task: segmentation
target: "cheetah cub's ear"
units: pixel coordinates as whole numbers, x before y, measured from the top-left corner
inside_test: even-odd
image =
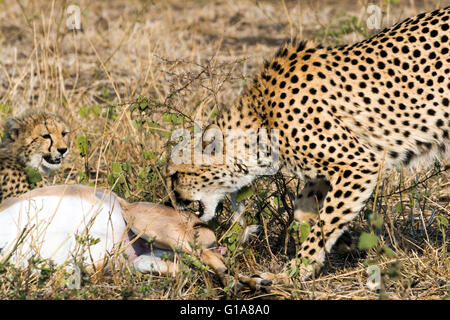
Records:
[[[20,130],[20,125],[15,118],[8,118],[5,124],[5,130],[4,143],[9,143],[13,142],[18,138]]]

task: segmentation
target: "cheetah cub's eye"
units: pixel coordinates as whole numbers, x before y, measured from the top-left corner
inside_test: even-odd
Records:
[[[43,133],[42,138],[47,139],[51,139],[51,138],[50,134],[44,134]]]
[[[62,134],[63,138],[64,137],[70,132],[66,131],[63,131]]]

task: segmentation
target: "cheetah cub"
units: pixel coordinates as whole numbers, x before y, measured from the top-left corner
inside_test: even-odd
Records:
[[[67,156],[69,151],[67,139],[68,127],[64,120],[58,115],[44,111],[36,110],[30,110],[16,117],[13,117],[6,120],[3,139],[0,145],[0,202],[11,197],[15,197],[28,191],[32,188],[32,184],[28,180],[25,168],[30,167],[39,170],[40,173],[47,175],[60,168],[62,159]],[[35,187],[41,187],[45,185],[45,181],[41,180],[40,182],[36,183]]]
[[[298,197],[295,218],[300,221],[313,221],[308,237],[296,255],[313,262],[301,270],[301,278],[307,278],[324,263],[325,256],[362,208],[376,186],[379,174],[394,168],[425,164],[449,156],[450,144],[450,110],[449,106],[450,90],[450,6],[430,12],[417,15],[382,31],[368,39],[351,45],[325,48],[307,42],[289,43],[281,47],[273,59],[267,62],[262,70],[235,104],[222,112],[215,120],[214,126],[223,133],[223,151],[238,142],[246,148],[230,160],[214,163],[177,164],[173,160],[169,165],[167,183],[181,200],[198,200],[203,204],[205,220],[212,218],[217,204],[228,193],[233,192],[248,184],[258,176],[273,174],[273,167],[260,165],[260,153],[252,153],[251,149],[255,144],[246,139],[263,130],[268,134],[270,147],[278,150],[280,165],[309,182]],[[231,134],[237,130],[243,130],[243,134]]]

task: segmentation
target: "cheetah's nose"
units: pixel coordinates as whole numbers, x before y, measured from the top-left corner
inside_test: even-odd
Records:
[[[64,156],[66,153],[68,149],[69,148],[58,148],[57,150],[60,154]]]

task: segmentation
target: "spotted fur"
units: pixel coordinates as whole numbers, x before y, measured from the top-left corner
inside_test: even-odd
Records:
[[[60,116],[48,112],[32,110],[25,113],[17,117],[10,118],[6,121],[3,140],[0,146],[0,202],[8,198],[17,196],[30,190],[32,186],[27,178],[25,171],[26,166],[39,170],[42,174],[48,174],[59,168],[62,160],[69,152],[67,141],[68,126]],[[35,187],[41,187],[45,185],[45,181],[41,180],[40,182],[36,183]]]
[[[354,44],[331,48],[318,47],[308,42],[290,43],[281,47],[273,59],[266,63],[262,71],[234,106],[223,112],[216,121],[216,125],[223,133],[226,148],[228,132],[234,129],[279,129],[278,145],[282,165],[309,182],[298,198],[295,219],[313,222],[310,233],[297,255],[315,262],[318,267],[324,262],[325,250],[329,250],[355,217],[373,191],[381,170],[417,165],[446,157],[449,153],[450,107],[450,78],[449,29],[450,7],[415,16],[382,31],[368,39]],[[228,192],[234,192],[265,172],[250,165],[238,155],[234,164],[170,165],[168,170],[171,175],[170,184],[178,196],[185,200],[200,200],[205,208],[206,219],[212,218],[217,204]],[[319,215],[310,215],[317,207]],[[305,271],[305,276],[309,275],[312,269]]]

